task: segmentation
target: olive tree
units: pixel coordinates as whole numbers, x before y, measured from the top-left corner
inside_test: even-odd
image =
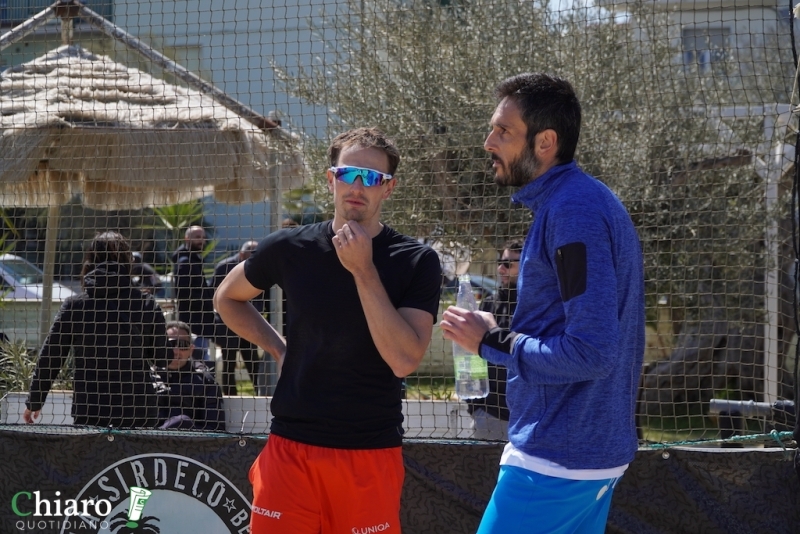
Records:
[[[764,145],[762,118],[741,117],[730,120],[713,111],[736,104],[788,99],[791,59],[772,56],[766,46],[745,61],[742,52],[732,53],[712,69],[684,63],[667,14],[648,11],[640,4],[632,4],[626,21],[597,9],[572,9],[560,13],[548,2],[453,1],[445,5],[429,1],[350,0],[323,12],[311,22],[326,48],[310,65],[295,67],[275,65],[278,76],[290,94],[329,109],[330,136],[352,126],[377,125],[397,139],[404,159],[398,173],[402,181],[384,212],[393,225],[415,236],[441,235],[477,247],[487,242],[496,247],[508,237],[524,235],[532,214],[512,204],[509,191],[494,186],[490,161],[482,147],[494,105],[493,88],[503,78],[525,71],[549,71],[572,81],[582,101],[584,118],[577,160],[582,167],[608,184],[625,203],[639,231],[645,253],[649,303],[665,294],[691,318],[710,305],[705,297],[717,299],[731,320],[756,320],[763,309],[753,285],[765,267],[763,240],[766,215],[763,198],[764,180],[753,168],[758,148]],[[326,166],[322,160],[313,163],[317,169]]]

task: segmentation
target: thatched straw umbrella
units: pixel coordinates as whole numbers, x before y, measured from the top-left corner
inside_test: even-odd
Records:
[[[0,201],[6,205],[48,206],[65,204],[74,194],[82,194],[85,205],[103,209],[113,209],[172,204],[213,193],[219,201],[233,203],[264,201],[276,186],[281,190],[299,186],[304,176],[303,158],[289,137],[271,136],[201,92],[174,85],[75,46],[63,46],[36,59],[0,72]]]
[[[0,73],[0,206],[43,206],[51,208],[48,224],[48,241],[54,251],[59,207],[79,193],[87,206],[109,209],[167,205],[212,194],[223,203],[255,202],[277,197],[276,193],[299,186],[307,174],[297,138],[279,129],[262,130],[206,93],[174,85],[75,46],[65,45],[39,58]],[[43,302],[42,318],[49,323],[49,302]]]

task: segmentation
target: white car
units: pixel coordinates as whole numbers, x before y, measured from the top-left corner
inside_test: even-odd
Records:
[[[11,254],[1,254],[0,259],[0,300],[41,300],[44,290],[43,280],[44,274],[38,267],[21,257]],[[52,301],[62,301],[75,294],[71,289],[58,283],[53,282]]]

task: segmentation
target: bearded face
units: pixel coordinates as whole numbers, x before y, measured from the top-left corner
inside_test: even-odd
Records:
[[[528,183],[538,174],[541,164],[535,154],[525,148],[517,157],[508,162],[501,161],[498,157],[493,154],[492,159],[497,161],[495,180],[496,185],[511,187],[520,187]]]

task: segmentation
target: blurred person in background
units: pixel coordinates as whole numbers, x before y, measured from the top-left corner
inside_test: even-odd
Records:
[[[155,369],[159,392],[159,429],[189,429],[215,431],[225,431],[225,413],[223,409],[222,392],[203,361],[199,361],[192,358],[194,348],[191,331],[187,324],[179,321],[167,322],[167,338],[172,358],[165,367]]]
[[[162,285],[163,286],[156,270],[149,264],[143,261],[142,253],[134,251],[132,255],[131,277],[135,284],[144,292],[150,293],[156,297],[163,297]]]
[[[283,229],[288,228],[292,228],[300,226],[300,225],[294,218],[290,217],[287,217],[282,220],[281,226]]]
[[[224,395],[232,396],[237,394],[235,375],[237,360],[237,352],[240,354],[257,394],[261,391],[264,380],[262,362],[256,345],[240,337],[227,327],[217,313],[215,313],[215,320],[216,326],[215,343],[221,347],[222,363],[222,369],[221,382]],[[214,289],[218,288],[226,276],[236,265],[250,257],[258,245],[258,241],[248,241],[241,245],[240,250],[235,254],[218,262],[215,267],[211,285]],[[264,302],[263,294],[253,299],[253,304],[259,312],[264,313]]]
[[[467,399],[469,413],[472,418],[473,438],[491,440],[507,440],[509,415],[506,400],[506,390],[507,372],[506,367],[489,363],[489,395],[483,399]],[[504,245],[497,267],[499,286],[495,293],[487,296],[481,301],[480,310],[492,313],[499,328],[509,329],[517,303],[517,282],[519,274],[519,262],[523,244],[522,240],[510,240]]]
[[[165,365],[168,358],[166,331],[163,313],[151,295],[145,294],[132,285],[130,274],[132,259],[130,245],[126,238],[114,231],[97,234],[86,251],[81,272],[82,293],[68,298],[62,305],[40,351],[22,419],[32,424],[39,416],[53,382],[58,376],[72,349],[74,356],[73,398],[71,414],[75,424],[120,428],[154,427],[157,422],[158,401],[150,367],[155,364]]]
[[[206,234],[204,228],[196,225],[188,227],[185,232],[184,243],[172,254],[173,268],[173,281],[175,286],[177,307],[177,319],[188,324],[195,335],[195,345],[204,351],[204,359],[208,360],[212,359],[209,353],[209,342],[214,336],[215,326],[213,304],[213,289],[208,286],[203,270],[204,262],[202,254],[206,243]]]

